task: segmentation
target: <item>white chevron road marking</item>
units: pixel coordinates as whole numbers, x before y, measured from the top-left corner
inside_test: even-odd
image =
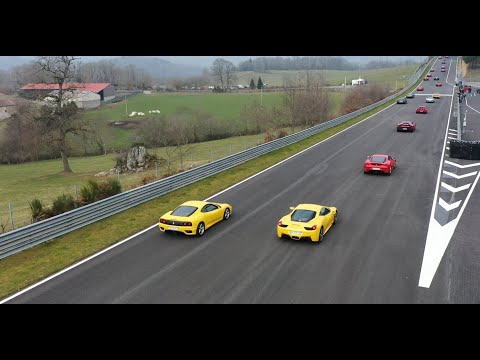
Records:
[[[456,132],[458,132],[458,130],[454,129],[449,129],[449,131]]]
[[[471,184],[467,184],[459,187],[454,187],[443,182],[442,181],[441,186],[452,192],[456,193],[461,191],[466,190],[470,187]]]
[[[447,147],[445,148],[448,150],[451,148]]]
[[[457,175],[453,173],[443,170],[443,173],[446,175],[453,177],[457,179],[461,179],[472,176],[476,175],[478,173],[476,172],[477,171],[462,175]]]
[[[439,198],[439,205],[445,209],[446,211],[450,211],[458,207],[460,204],[462,200],[456,202],[451,204],[449,204],[446,202],[441,198]]]
[[[445,159],[445,163],[456,167],[459,168],[463,169],[478,166],[480,166],[480,163],[476,163],[472,164],[464,165],[457,164],[457,163],[446,160]]]
[[[456,140],[456,138],[454,137],[450,137],[450,136],[447,138]]]
[[[429,288],[435,275],[437,269],[452,237],[458,223],[463,213],[477,183],[478,183],[480,176],[479,172],[464,201],[456,218],[443,226],[438,223],[437,220],[431,217],[429,225],[424,253],[418,286],[420,287]],[[432,208],[432,215],[434,213]]]

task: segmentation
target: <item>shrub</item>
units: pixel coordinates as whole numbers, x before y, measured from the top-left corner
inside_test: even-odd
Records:
[[[81,188],[80,192],[80,196],[82,205],[84,205],[92,203],[100,199],[101,197],[101,193],[99,184],[96,181],[92,180],[88,180],[87,185]]]
[[[99,185],[99,193],[100,197],[98,200],[107,198],[114,195],[121,193],[122,191],[120,182],[117,179],[111,178],[104,182]]]
[[[29,204],[31,210],[32,218],[32,223],[39,221],[44,219],[45,213],[44,215],[43,203],[38,199],[33,199]]]
[[[65,195],[67,194],[62,194],[53,201],[52,211],[54,215],[53,216],[67,212],[76,208],[75,200],[71,194]]]

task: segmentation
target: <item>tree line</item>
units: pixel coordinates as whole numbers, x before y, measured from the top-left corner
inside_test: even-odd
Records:
[[[357,70],[363,68],[368,69],[394,67],[403,64],[407,64],[414,63],[411,61],[405,61],[395,62],[384,60],[372,60],[362,66],[351,62],[342,57],[325,56],[283,57],[276,56],[278,57],[259,57],[239,63],[238,70],[241,71],[268,72],[272,70]]]

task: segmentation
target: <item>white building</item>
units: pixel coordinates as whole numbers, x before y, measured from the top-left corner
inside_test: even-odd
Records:
[[[352,85],[364,85],[366,83],[364,79],[360,78],[356,79],[353,79],[352,81]]]
[[[74,102],[78,108],[88,109],[92,109],[100,106],[101,100],[101,96],[98,94],[90,91],[74,90],[72,91],[65,91],[63,95],[65,103]],[[52,96],[45,97],[45,101],[52,101],[54,96],[57,96],[59,90],[55,90],[50,93]]]

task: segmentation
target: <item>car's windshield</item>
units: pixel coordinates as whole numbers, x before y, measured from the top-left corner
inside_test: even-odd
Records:
[[[187,217],[194,213],[198,208],[193,206],[180,206],[174,210],[171,214],[171,215],[176,216],[180,216]]]
[[[382,163],[386,161],[386,158],[385,157],[377,156],[372,156],[371,159],[372,162]]]
[[[301,222],[308,222],[314,218],[316,213],[315,211],[309,210],[299,209],[297,209],[292,213],[291,218],[292,221]]]

